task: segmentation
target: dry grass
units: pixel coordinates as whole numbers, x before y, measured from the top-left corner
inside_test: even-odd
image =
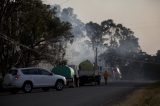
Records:
[[[129,96],[128,95],[127,100],[124,101],[113,106],[160,106],[160,83],[155,83],[157,84],[153,84],[152,86],[146,88],[140,89],[134,92]]]

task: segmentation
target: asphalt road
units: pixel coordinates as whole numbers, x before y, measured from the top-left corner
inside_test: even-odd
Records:
[[[40,89],[34,89],[32,93],[26,94],[22,92],[17,93],[19,94],[1,93],[0,96],[0,106],[109,106],[117,101],[120,101],[123,97],[124,99],[126,95],[130,93],[135,89],[146,86],[146,84],[151,83],[149,82],[130,82],[127,81],[123,82],[114,82],[110,83],[107,85],[94,86],[90,86],[90,85],[77,88],[66,88],[62,91],[57,91],[53,89],[52,89],[48,92],[44,92]]]

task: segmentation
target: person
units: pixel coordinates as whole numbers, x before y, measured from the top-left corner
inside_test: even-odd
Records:
[[[106,70],[103,75],[105,82],[106,86],[108,83],[108,78],[109,74]]]
[[[74,80],[76,88],[77,87],[79,87],[79,72],[78,74],[79,70],[75,70]]]

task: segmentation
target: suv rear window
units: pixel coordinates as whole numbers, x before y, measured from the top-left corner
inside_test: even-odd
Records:
[[[17,70],[9,70],[9,72],[8,73],[12,75],[17,75]]]

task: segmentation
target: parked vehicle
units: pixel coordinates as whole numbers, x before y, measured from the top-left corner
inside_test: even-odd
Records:
[[[54,88],[59,91],[63,89],[63,88],[66,84],[66,80],[65,77],[58,75],[56,75],[52,73],[45,69],[32,67],[33,68],[18,68],[9,70],[7,74],[5,75],[3,83],[4,88],[5,88],[9,89],[12,93],[16,93],[17,92],[21,89],[26,93],[30,93],[32,90],[32,88],[41,88],[45,91],[47,91],[51,88]]]
[[[63,76],[66,78],[67,82],[67,86],[72,87],[74,87],[74,76],[75,74],[74,69],[68,66],[64,65],[59,65],[55,67],[51,70],[52,73]]]
[[[88,84],[91,83],[98,84],[99,85],[101,80],[101,76],[99,75],[97,71],[94,70],[94,65],[88,60],[85,61],[79,64],[79,81],[80,85]]]

